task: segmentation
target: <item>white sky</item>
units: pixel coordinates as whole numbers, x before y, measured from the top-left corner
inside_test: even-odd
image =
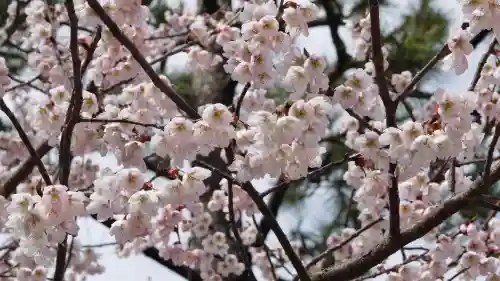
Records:
[[[106,272],[102,275],[89,277],[87,281],[108,281],[112,280],[129,281],[146,281],[149,276],[154,281],[179,281],[184,280],[148,258],[141,255],[125,259],[117,258],[114,252],[114,247],[98,248],[98,252],[102,254],[101,262],[106,268]],[[319,190],[316,195],[308,200],[301,206],[297,206],[293,209],[289,209],[279,214],[278,220],[287,233],[294,227],[298,217],[309,215],[303,226],[305,230],[314,231],[321,222],[321,218],[329,215],[324,210],[331,208],[333,214],[335,206],[330,202],[326,192]],[[302,42],[303,46],[307,48],[310,53],[325,55],[331,63],[335,61],[335,52],[333,48],[327,27],[313,28],[309,37]],[[79,237],[82,244],[96,244],[114,241],[108,233],[108,229],[91,219],[82,219]],[[427,86],[431,90],[438,86],[453,90],[458,90],[466,88],[471,80],[474,72],[474,67],[458,78],[453,75],[444,74],[433,78]],[[382,13],[382,24],[389,26],[396,24],[400,19],[400,11],[405,11],[413,1],[394,1],[400,6]],[[452,18],[458,19],[454,25],[459,24],[460,11],[456,0],[438,0],[439,6]],[[170,59],[169,68],[180,70],[184,68],[186,54],[180,54]],[[484,44],[475,50],[469,58],[470,65],[475,65],[486,48]],[[400,259],[399,253],[391,257],[389,261],[394,262]],[[343,29],[340,34],[347,40],[347,33]],[[192,6],[195,0],[186,0],[187,5]],[[112,160],[106,160],[99,163],[112,164]],[[266,184],[261,182],[258,186],[265,189]],[[346,40],[348,48],[351,44]],[[167,0],[171,1],[183,1],[181,0]]]

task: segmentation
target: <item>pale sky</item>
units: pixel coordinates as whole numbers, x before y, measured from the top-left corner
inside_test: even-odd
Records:
[[[115,280],[126,281],[146,281],[149,276],[154,281],[179,281],[183,280],[174,273],[141,255],[125,259],[118,259],[114,253],[114,247],[99,248],[98,251],[102,256],[100,261],[106,268],[106,272],[99,276],[89,276],[88,281],[111,281]],[[287,233],[294,227],[298,217],[308,216],[303,227],[306,230],[314,231],[321,222],[321,217],[325,216],[325,206],[335,208],[329,200],[327,191],[319,190],[313,197],[305,201],[303,205],[280,213],[277,219]],[[325,55],[331,63],[335,61],[335,52],[331,42],[327,27],[313,28],[309,37],[302,42],[309,52]],[[91,219],[82,219],[79,237],[82,244],[96,244],[114,241],[108,234],[108,229]],[[455,74],[444,74],[433,78],[427,86],[430,90],[437,88],[437,85],[452,90],[460,90],[466,88],[471,80],[475,69],[474,67],[458,78],[451,79]],[[402,11],[406,10],[412,1],[400,1],[394,1],[400,6],[382,14],[382,24],[390,26],[397,23],[400,19],[397,15]],[[456,27],[460,22],[459,7],[456,0],[441,0],[435,2],[452,18],[458,19],[454,25]],[[184,67],[186,55],[181,53],[170,60],[170,69],[180,69]],[[469,65],[475,65],[486,48],[485,43],[475,50],[469,58]],[[396,254],[389,259],[393,262],[400,260],[400,255]],[[266,188],[266,183],[262,181],[257,185],[261,188]],[[341,35],[347,38],[346,31],[342,30]],[[113,160],[109,160],[100,163],[111,164]],[[194,0],[189,0],[188,5],[192,6]],[[349,50],[350,42],[346,41]],[[270,236],[273,241],[274,236]]]

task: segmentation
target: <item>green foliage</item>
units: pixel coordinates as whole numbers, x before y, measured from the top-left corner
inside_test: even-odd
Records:
[[[290,94],[287,91],[281,88],[277,87],[276,87],[268,90],[266,96],[271,99],[275,100],[277,104],[281,104],[285,102],[286,101],[286,97]]]
[[[157,1],[157,3],[152,6],[150,6],[151,16],[151,22],[154,26],[158,26],[159,24],[164,23],[166,22],[165,17],[164,15],[166,11],[170,9],[167,4],[163,1]],[[145,2],[149,2],[148,6],[152,1],[143,1]]]
[[[8,15],[7,12],[7,8],[11,2],[13,0],[0,0],[0,26],[2,26],[4,25]]]
[[[435,9],[431,5],[431,0],[421,0],[420,5],[404,17],[402,24],[386,37],[386,41],[392,47],[389,58],[392,71],[397,72],[408,70],[414,72],[422,68],[429,59],[434,56],[438,49],[440,44],[444,41],[447,31],[448,21],[443,14]]]
[[[169,78],[174,86],[176,91],[182,96],[191,104],[196,104],[196,99],[195,92],[192,86],[192,78],[193,78],[191,73],[181,72],[176,72],[178,73],[169,74]]]
[[[361,0],[363,1],[359,1],[352,6],[350,13],[352,15],[362,15],[366,14],[366,13],[369,8],[369,2],[365,0]],[[388,1],[386,0],[379,0],[379,5],[384,6],[388,4]],[[351,1],[349,0],[346,0],[342,1],[344,5],[347,4],[352,4],[350,3]]]

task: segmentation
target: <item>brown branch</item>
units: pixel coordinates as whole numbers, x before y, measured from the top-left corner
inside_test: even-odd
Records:
[[[483,55],[480,60],[472,81],[470,87],[469,85],[468,91],[474,91],[475,88],[481,76],[481,73],[489,57],[494,51],[495,46],[497,42],[496,37],[494,37],[487,50]]]
[[[83,245],[80,247],[85,248],[99,248],[103,247],[114,246],[118,245],[116,241],[114,242],[103,243],[97,244]]]
[[[495,45],[497,44],[497,40],[494,36],[493,39],[490,44],[490,45],[486,51],[481,58],[481,59],[478,64],[477,68],[471,83],[468,89],[466,90],[473,91],[476,87],[477,83],[481,77],[481,73],[488,60],[489,56],[495,51]]]
[[[92,42],[88,49],[85,60],[84,61],[81,67],[81,76],[85,73],[93,58],[94,53],[101,38],[101,34],[102,30],[101,26],[98,26]]]
[[[337,166],[342,165],[351,160],[359,156],[359,154],[355,154],[354,156],[348,156],[346,155],[343,159],[326,164],[319,168],[310,172],[304,177],[296,181],[302,180],[315,177],[319,175],[323,174],[330,169]],[[260,197],[264,197],[276,191],[281,189],[289,183],[290,182],[283,181],[282,182],[271,188],[267,190],[260,193]]]
[[[338,266],[326,268],[321,272],[313,276],[313,281],[326,281],[333,280],[342,281],[351,280],[362,275],[366,271],[387,259],[391,255],[396,252],[404,246],[420,238],[439,225],[455,213],[465,207],[470,199],[479,194],[496,182],[500,177],[500,165],[497,165],[490,176],[484,176],[477,179],[468,191],[464,192],[453,197],[448,200],[425,217],[418,223],[412,227],[402,232],[398,239],[394,239],[386,238],[384,242],[380,244],[368,253],[362,257],[351,261],[348,261]]]
[[[403,262],[386,269],[380,271],[360,278],[355,279],[354,281],[360,281],[374,278],[383,274],[386,274],[395,271],[404,265],[420,259],[427,255],[428,251],[417,256],[410,257],[410,258],[403,261]]]
[[[369,0],[370,8],[371,32],[372,54],[372,58],[374,66],[375,73],[375,77],[379,90],[379,94],[387,110],[393,110],[393,102],[391,98],[384,74],[384,59],[382,49],[382,37],[380,28],[379,9],[379,5],[378,0]]]
[[[45,167],[40,157],[29,139],[29,138],[19,122],[12,111],[8,107],[2,99],[0,99],[0,108],[7,116],[9,120],[10,120],[17,131],[23,143],[27,149],[30,155],[38,169],[46,185],[52,185],[52,182],[48,172]]]
[[[397,101],[401,101],[413,92],[414,88],[430,70],[432,70],[435,65],[442,59],[447,55],[451,52],[450,51],[447,46],[448,45],[444,45],[442,49],[418,72],[417,73],[413,78],[412,80],[406,87],[401,94],[397,97]]]
[[[306,266],[306,269],[309,269],[327,256],[348,244],[349,243],[353,240],[361,235],[361,234],[375,225],[379,223],[384,220],[381,218],[378,219],[373,221],[369,223],[344,240],[339,244],[329,248],[317,256],[312,259]]]
[[[230,222],[230,227],[232,231],[239,248],[240,248],[241,256],[246,268],[248,275],[253,281],[257,280],[253,273],[252,266],[249,256],[240,236],[238,228],[236,224],[234,209],[233,186],[233,182],[230,180],[228,180],[228,210]]]
[[[162,129],[165,127],[159,124],[157,124],[143,123],[131,120],[125,119],[111,119],[91,118],[79,118],[79,122],[92,123],[106,123],[104,124],[111,123],[120,123],[145,127],[152,127],[160,129]]]
[[[163,61],[169,57],[181,52],[185,51],[188,47],[194,46],[198,44],[198,42],[196,41],[191,41],[175,48],[172,50],[153,60],[149,62],[150,65],[154,65],[155,64]]]
[[[125,36],[117,25],[109,16],[98,2],[97,0],[88,0],[87,2],[89,5],[96,13],[117,40],[130,52],[132,56],[140,65],[149,77],[155,86],[168,96],[178,107],[178,108],[186,113],[190,118],[195,119],[201,118],[198,112],[194,109],[180,96],[168,85],[161,79],[137,48],[132,41]]]
[[[365,120],[351,109],[348,108],[343,110],[347,111],[346,112],[354,118],[357,119],[360,124],[370,130],[380,135],[382,132],[376,128],[372,126]]]
[[[23,163],[20,166],[10,178],[5,183],[0,193],[2,195],[6,198],[16,191],[17,186],[23,181],[27,179],[27,178],[37,164],[37,159],[42,158],[53,148],[47,144],[49,142],[45,142],[36,149],[36,153],[35,157],[32,156]]]
[[[432,70],[437,63],[451,53],[446,43],[442,47],[434,57],[414,76],[412,80],[406,87],[400,95],[398,96],[397,101],[401,101],[413,92],[415,87],[423,78],[428,72]],[[490,30],[483,30],[477,34],[471,39],[470,43],[475,47],[489,34]],[[466,29],[468,26],[468,24],[463,24],[461,29]]]
[[[81,71],[81,62],[78,49],[78,20],[74,8],[74,4],[72,0],[66,0],[65,4],[68,14],[71,32],[70,35],[70,47],[73,70],[73,88],[71,100],[66,115],[66,119],[62,131],[60,147],[59,164],[61,168],[61,184],[66,185],[67,187],[70,172],[71,150],[71,137],[75,126],[79,119],[79,116],[83,102],[82,98],[83,90]]]
[[[273,215],[276,217],[278,215],[279,211],[285,200],[285,197],[287,193],[287,189],[291,186],[291,182],[287,182],[283,176],[279,177],[277,186],[280,186],[280,188],[274,191],[267,202],[268,207]],[[266,220],[262,220],[258,226],[258,230],[260,234],[258,238],[252,246],[257,247],[265,246],[265,241],[271,230],[271,224]]]
[[[481,207],[498,212],[500,211],[500,206],[493,203],[489,201],[485,198],[477,198],[479,199],[474,199],[471,201]]]
[[[465,268],[464,268],[459,271],[451,277],[446,281],[452,281],[458,277],[462,274],[466,272],[466,271],[470,269],[467,267]]]
[[[413,108],[411,104],[406,100],[403,100],[401,101],[403,105],[409,116],[413,122],[417,121],[416,117],[413,112]]]
[[[230,175],[204,162],[197,160],[192,161],[200,166],[220,175],[220,176],[241,186],[242,189],[248,194],[263,216],[263,220],[267,220],[269,222],[270,226],[282,247],[295,269],[301,281],[312,281],[304,266],[294,250],[288,239],[274,216],[264,201],[260,196],[259,192],[255,189],[251,182],[242,183],[237,181]]]
[[[324,8],[326,16],[326,20],[323,20],[324,24],[328,25],[333,45],[336,51],[337,59],[336,64],[336,68],[329,76],[331,82],[335,82],[336,78],[348,68],[351,57],[347,52],[345,44],[339,34],[339,27],[343,25],[343,17],[342,12],[340,7],[336,7],[335,2],[337,0],[321,0],[320,2]],[[309,24],[310,27],[315,25],[319,21],[314,21]]]
[[[187,36],[189,33],[189,31],[186,31],[177,33],[173,34],[170,34],[158,36],[151,36],[147,38],[145,38],[145,41],[158,40],[163,39],[174,38],[183,36]]]
[[[9,92],[23,87],[26,86],[32,86],[31,84],[37,80],[42,76],[40,75],[38,75],[28,80],[13,86],[5,90],[5,92]]]
[[[83,102],[82,97],[83,91],[81,61],[79,56],[78,35],[78,19],[75,10],[73,0],[66,0],[65,5],[68,15],[70,26],[70,49],[73,72],[73,89],[69,107],[66,113],[66,119],[62,131],[59,151],[60,183],[68,187],[71,165],[71,145],[73,130],[78,121]],[[62,243],[58,244],[53,281],[63,281],[66,267],[67,238],[67,234]]]
[[[483,159],[474,159],[469,161],[461,162],[456,164],[456,167],[460,167],[465,165],[478,164],[483,163],[481,162],[486,162],[487,159],[485,158]],[[494,161],[500,160],[500,156],[497,156],[493,158],[493,162]]]
[[[0,46],[9,41],[12,36],[23,22],[24,22],[26,17],[27,16],[22,13],[22,9],[30,2],[28,1],[24,2],[26,1],[20,2],[22,1],[17,1],[16,5],[17,4],[14,18],[12,22],[7,26],[5,27],[4,31],[6,36],[2,39],[4,40],[0,42]]]
[[[34,83],[26,83],[29,81],[24,81],[18,78],[13,75],[9,74],[9,78],[18,83],[21,85],[30,87],[31,88],[40,91],[41,93],[45,93],[46,91],[39,87],[35,85],[32,84]],[[17,85],[7,90],[11,91],[15,89],[12,89],[17,86],[19,85]]]
[[[245,84],[244,88],[241,93],[238,100],[235,111],[235,121],[239,120],[240,114],[241,109],[243,101],[251,85],[251,83],[246,83],[248,84]]]
[[[491,166],[493,162],[493,156],[495,149],[496,151],[496,146],[500,137],[500,121],[495,127],[495,132],[494,134],[488,150],[486,163],[484,168],[484,172],[483,176],[488,176],[490,172]]]
[[[253,186],[250,182],[246,182],[241,185],[242,189],[247,193],[254,202],[259,210],[263,216],[263,220],[267,220],[270,224],[271,228],[289,259],[294,267],[301,281],[311,281],[311,279],[301,260],[300,260],[282,229],[274,216],[269,209],[266,204],[263,200],[259,195],[259,193]]]
[[[375,77],[379,90],[379,94],[385,107],[386,117],[386,123],[387,127],[396,127],[396,115],[397,103],[393,102],[389,92],[384,73],[384,59],[382,49],[382,37],[380,28],[379,7],[378,0],[369,0],[370,7],[371,33],[372,53],[375,72]],[[391,162],[389,169],[389,173],[391,177],[391,184],[388,191],[389,197],[390,227],[389,236],[395,238],[399,237],[400,229],[400,221],[399,208],[400,202],[398,190],[398,182],[396,172],[397,164]]]

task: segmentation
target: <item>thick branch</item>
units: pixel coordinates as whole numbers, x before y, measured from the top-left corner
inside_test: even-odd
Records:
[[[379,94],[385,107],[386,117],[386,123],[387,127],[396,127],[396,115],[397,103],[392,101],[386,81],[384,73],[384,59],[382,49],[382,37],[380,29],[379,8],[379,4],[377,0],[369,0],[370,8],[371,31],[372,49],[372,58],[374,65],[376,81],[379,89]],[[388,190],[389,196],[390,226],[389,236],[395,238],[399,236],[400,228],[399,201],[398,184],[396,172],[397,166],[395,163],[391,163],[389,169],[389,173],[391,177],[391,183]]]
[[[82,99],[83,89],[81,71],[81,61],[79,56],[78,43],[78,19],[75,10],[73,0],[65,0],[65,6],[68,14],[70,25],[70,48],[73,72],[73,88],[71,100],[66,115],[65,123],[62,131],[59,152],[59,165],[61,170],[60,183],[63,185],[68,186],[71,166],[71,161],[72,157],[71,152],[71,143],[73,131],[75,126],[78,121],[83,101]],[[67,237],[66,235],[63,242],[58,244],[55,269],[53,279],[55,281],[63,281],[66,267]]]
[[[272,213],[258,192],[254,187],[251,182],[244,182],[244,183],[236,181],[232,176],[219,169],[201,161],[196,160],[197,164],[204,168],[208,169],[213,172],[228,180],[238,184],[250,197],[262,214],[264,220],[268,220],[272,229],[283,249],[285,253],[288,257],[296,271],[301,281],[312,281],[302,262],[298,257],[281,227]]]
[[[332,280],[341,281],[351,280],[362,275],[371,268],[382,262],[404,246],[420,238],[442,223],[455,213],[467,206],[469,199],[479,194],[484,190],[488,188],[500,178],[500,165],[497,165],[494,170],[491,176],[482,177],[477,179],[469,190],[453,197],[426,216],[418,223],[414,226],[402,232],[398,239],[392,239],[388,238],[384,242],[362,257],[345,263],[338,266],[325,269],[321,272],[313,276],[313,281],[328,281]]]
[[[15,172],[7,181],[4,185],[2,190],[0,192],[3,196],[7,197],[11,194],[15,192],[18,185],[23,181],[27,179],[29,175],[32,171],[35,166],[38,158],[42,158],[53,148],[47,144],[49,142],[45,142],[37,148],[36,153],[37,157],[31,157],[21,164],[19,168]]]
[[[30,154],[31,158],[36,166],[37,166],[42,177],[47,186],[52,184],[52,183],[49,175],[40,157],[35,149],[31,143],[28,136],[15,116],[2,99],[0,99],[0,110],[2,110],[13,124],[25,146]]]

